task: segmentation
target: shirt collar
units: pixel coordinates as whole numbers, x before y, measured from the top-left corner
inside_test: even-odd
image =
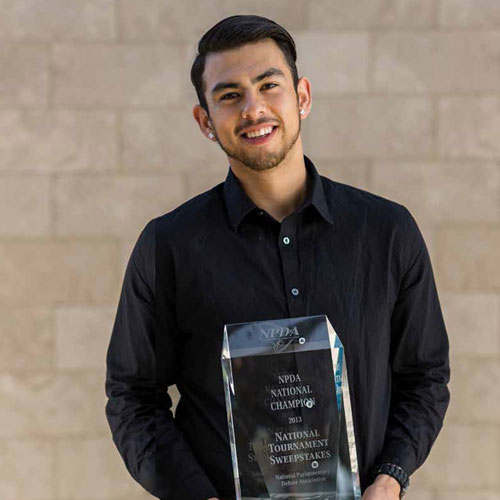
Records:
[[[223,187],[224,195],[224,199],[232,228],[236,232],[243,218],[250,212],[259,208],[248,196],[230,167]],[[323,183],[321,178],[312,161],[304,154],[304,160],[307,173],[310,180],[310,188],[302,205],[299,210],[303,209],[310,204],[314,206],[322,217],[331,224],[333,223],[330,210],[325,197]]]

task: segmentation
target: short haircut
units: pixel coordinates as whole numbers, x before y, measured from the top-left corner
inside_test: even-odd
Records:
[[[298,75],[296,64],[297,55],[295,42],[288,31],[275,22],[267,18],[255,15],[234,15],[221,20],[203,35],[198,44],[198,52],[191,68],[191,80],[197,94],[199,103],[209,115],[208,105],[205,96],[206,87],[203,78],[207,54],[233,49],[249,43],[253,43],[268,38],[273,39],[281,50],[290,69],[295,90],[297,93]]]

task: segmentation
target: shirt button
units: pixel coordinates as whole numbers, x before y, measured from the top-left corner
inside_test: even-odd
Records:
[[[288,245],[290,242],[290,238],[288,237],[284,237],[283,239],[283,243],[286,245]]]
[[[295,296],[297,296],[299,294],[299,290],[296,288],[292,288],[291,293]]]

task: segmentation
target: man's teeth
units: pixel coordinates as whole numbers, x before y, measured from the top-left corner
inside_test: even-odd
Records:
[[[244,134],[246,137],[251,138],[257,137],[268,134],[272,132],[273,127],[271,126],[272,127],[263,128],[257,131],[255,131],[249,132]]]

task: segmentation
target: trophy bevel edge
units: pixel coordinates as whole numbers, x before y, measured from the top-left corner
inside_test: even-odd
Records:
[[[357,459],[357,453],[354,432],[354,425],[350,400],[350,392],[347,371],[344,346],[327,315],[323,315],[326,323],[331,346],[333,367],[335,373],[338,360],[338,356],[342,356],[342,370],[341,393],[342,400],[346,421],[346,425],[347,435],[349,454],[353,484],[354,496],[356,500],[360,500],[361,496],[359,473],[359,467]],[[341,348],[335,348],[332,344],[332,339],[338,340]],[[334,357],[334,350],[337,350],[337,363]]]
[[[241,500],[241,486],[240,482],[236,444],[236,439],[232,411],[231,394],[234,394],[234,384],[232,372],[232,366],[227,328],[227,324],[224,327],[223,339],[223,343],[221,355],[221,361],[223,376],[224,388],[229,435],[234,479],[235,485],[236,500]]]

